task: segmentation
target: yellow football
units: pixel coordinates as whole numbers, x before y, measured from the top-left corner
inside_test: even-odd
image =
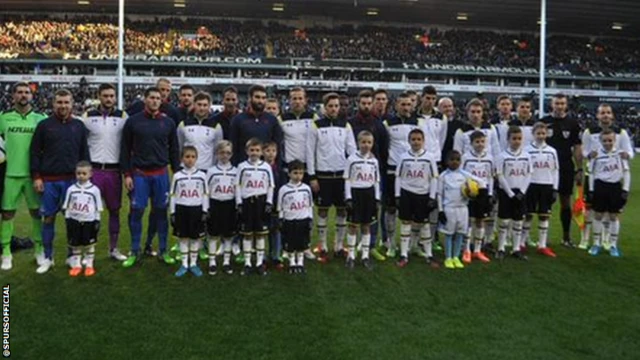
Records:
[[[474,198],[478,195],[479,191],[479,186],[478,182],[472,179],[469,179],[463,184],[462,189],[462,195],[468,198]]]

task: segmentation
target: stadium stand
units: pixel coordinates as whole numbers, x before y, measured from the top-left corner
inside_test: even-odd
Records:
[[[304,30],[274,22],[215,20],[196,18],[190,19],[164,18],[145,20],[127,20],[125,53],[156,55],[179,54],[290,58],[290,57],[433,62],[467,65],[486,65],[510,67],[537,67],[538,42],[534,34],[518,34],[490,31],[464,30],[442,30],[435,28],[360,26],[345,25],[329,28],[315,27]],[[3,51],[47,54],[59,52],[72,52],[102,54],[114,54],[117,50],[117,19],[108,17],[73,17],[65,19],[39,17],[24,17],[19,19],[15,16],[0,18],[0,47]],[[547,61],[549,69],[589,71],[639,71],[640,41],[627,39],[603,39],[563,36],[552,36],[548,41]]]

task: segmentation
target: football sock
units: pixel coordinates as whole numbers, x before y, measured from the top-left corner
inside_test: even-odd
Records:
[[[318,233],[318,238],[320,246],[323,250],[327,250],[328,247],[327,242],[327,217],[318,217],[317,225]]]
[[[410,249],[414,249],[418,246],[418,242],[420,237],[420,228],[417,224],[412,224],[411,227],[410,245]]]
[[[198,254],[199,251],[201,246],[201,241],[199,240],[190,240],[190,247],[189,251],[190,265],[191,267],[196,266],[197,266]]]
[[[387,232],[387,236],[389,240],[389,241],[394,242],[395,240],[396,222],[397,216],[395,210],[392,214],[392,212],[387,212],[385,215],[385,223]]]
[[[256,266],[262,266],[264,261],[265,247],[265,239],[262,235],[256,238]]]
[[[615,219],[617,220],[610,221],[610,225],[609,229],[610,233],[610,242],[612,247],[617,247],[618,245],[618,240],[620,228],[620,224],[619,219]]]
[[[218,238],[216,237],[210,237],[208,241],[208,246],[209,262],[209,266],[216,266],[216,254],[217,250]]]
[[[184,239],[180,239],[179,242],[179,247],[181,255],[182,266],[188,268],[189,266],[189,240]]]
[[[369,228],[370,232],[370,247],[373,248],[377,247],[378,245],[378,240],[377,242],[378,236],[377,238],[378,232],[378,224],[379,223],[375,222],[371,224]]]
[[[92,268],[94,267],[95,249],[95,245],[91,245],[85,248],[85,253],[86,267],[88,268]]]
[[[109,228],[110,250],[114,250],[117,246],[119,235],[120,227],[120,223],[119,210],[109,210]]]
[[[411,224],[401,224],[400,230],[401,228],[400,249],[400,256],[403,257],[408,257],[408,253],[411,233]]]
[[[42,220],[40,216],[36,216],[31,218],[32,224],[32,238],[35,244],[35,253],[38,254],[42,252],[43,251],[42,238]]]
[[[344,241],[346,234],[346,216],[336,216],[336,236],[334,242],[334,251],[338,251],[344,248]],[[328,250],[326,247],[323,249]]]
[[[527,219],[523,222],[522,229],[521,244],[525,246],[528,242],[530,238],[530,231],[531,227],[532,219]]]
[[[159,254],[164,254],[167,248],[168,232],[168,224],[167,209],[155,209],[154,211],[156,215],[157,231],[159,239]]]
[[[369,259],[370,245],[370,234],[362,234],[361,237],[362,251],[362,255],[361,255],[363,260],[368,259]]]
[[[292,252],[289,257],[289,266],[291,267],[295,267],[296,265],[297,256],[298,252]],[[303,256],[304,258],[304,254],[302,251]]]
[[[594,217],[593,224],[593,245],[598,246],[602,245],[601,244],[601,240],[603,227],[602,220],[596,219]]]
[[[3,220],[1,226],[1,231],[2,251],[3,255],[7,256],[11,254],[11,239],[13,235],[14,229],[14,219],[7,220]]]
[[[142,224],[143,210],[139,209],[132,209],[129,215],[129,226],[132,239],[132,255],[137,256],[140,251],[140,247],[142,228]]]
[[[539,235],[538,248],[542,249],[547,247],[548,231],[549,225],[549,221],[550,220],[547,219],[543,220],[539,220],[538,225]]]
[[[356,234],[348,234],[347,237],[347,243],[348,257],[353,260],[355,260],[355,254],[356,238]]]
[[[433,257],[432,248],[432,239],[431,227],[430,223],[425,223],[421,225],[420,235],[421,239],[421,243],[423,247],[423,251],[424,251],[427,258],[429,258]]]
[[[304,252],[296,252],[295,257],[297,257],[297,265],[303,267],[304,265],[304,261],[305,257],[304,256]],[[292,257],[294,257],[293,255]]]
[[[463,240],[465,248],[465,251],[470,251],[471,249],[471,241],[473,234],[473,230],[475,226],[475,225],[472,224],[468,229],[468,231]]]
[[[251,265],[252,246],[253,244],[253,236],[249,235],[243,238],[243,249],[245,265],[250,267]]]
[[[508,219],[499,219],[499,229],[498,238],[499,242],[498,249],[500,251],[505,251],[505,249],[510,220]]]
[[[230,265],[230,261],[232,248],[232,239],[228,238],[224,240],[224,248],[223,261],[223,265]]]
[[[42,235],[45,254],[45,258],[52,260],[53,258],[53,242],[55,231],[54,223],[44,223],[43,226]]]
[[[449,235],[448,233],[445,237],[445,258],[447,259],[451,259],[453,256],[453,235]]]
[[[73,247],[71,250],[72,255],[71,256],[71,267],[73,268],[82,267],[81,260],[82,249],[78,247]]]
[[[485,244],[489,244],[493,242],[493,239],[495,227],[495,222],[493,218],[492,217],[490,218],[485,223],[484,229],[485,231],[485,238],[484,240]]]
[[[570,240],[570,235],[571,213],[571,209],[568,207],[569,208],[561,209],[561,221],[563,232],[563,240],[566,241]]]
[[[610,230],[610,221],[608,220],[603,220],[603,224],[602,239],[604,241],[609,240]]]
[[[157,219],[154,213],[155,209],[151,208],[148,218],[147,233],[147,237],[145,245],[145,249],[150,248],[151,248],[153,244],[153,240],[157,232]]]
[[[480,253],[481,251],[483,240],[485,235],[484,232],[485,228],[481,225],[482,226],[476,226],[475,229],[473,236],[474,236],[474,252],[476,253]]]
[[[519,252],[520,248],[523,243],[521,242],[522,236],[522,230],[523,222],[524,221],[520,220],[518,221],[514,221],[512,222],[513,226],[512,225],[513,243],[513,251],[515,252]]]

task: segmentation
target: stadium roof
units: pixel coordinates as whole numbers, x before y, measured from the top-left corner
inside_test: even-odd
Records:
[[[482,27],[526,31],[537,31],[540,8],[540,0],[379,0],[125,0],[127,13],[146,14],[172,14],[214,16],[274,18],[296,18],[302,16],[320,16],[349,21],[387,21],[412,23],[428,25],[435,24],[460,27]],[[634,0],[548,0],[549,32],[556,32],[633,37],[640,33],[640,1]],[[31,11],[100,12],[117,14],[117,0],[0,0],[0,8],[8,10]],[[616,24],[622,30],[614,30]]]

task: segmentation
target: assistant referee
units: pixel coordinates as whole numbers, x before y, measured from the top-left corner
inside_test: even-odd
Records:
[[[570,234],[571,216],[571,197],[573,193],[573,187],[574,183],[579,186],[583,183],[583,172],[582,165],[583,161],[582,150],[582,145],[580,136],[581,130],[578,120],[567,114],[568,102],[566,95],[562,94],[555,94],[552,100],[552,113],[541,120],[547,125],[548,130],[547,135],[547,143],[556,149],[558,157],[560,170],[559,177],[559,195],[561,208],[560,213],[563,232],[563,245],[567,247],[573,248],[574,244],[571,240]]]

